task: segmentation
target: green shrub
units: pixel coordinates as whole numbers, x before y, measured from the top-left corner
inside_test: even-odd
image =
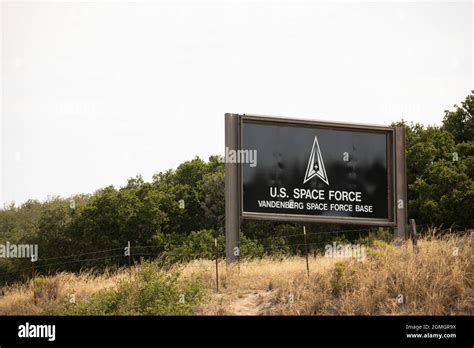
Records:
[[[159,269],[157,263],[144,261],[136,275],[133,281],[122,281],[116,288],[100,291],[87,300],[71,304],[65,299],[57,305],[46,310],[43,314],[78,315],[188,315],[193,314],[193,308],[202,298],[204,294],[203,285],[199,279],[195,278],[184,284],[179,284],[179,272],[165,272]]]
[[[200,230],[191,232],[181,244],[165,252],[164,255],[168,260],[181,261],[188,261],[194,259],[201,259],[199,258],[211,259],[215,258],[216,254],[215,244],[214,240],[215,238],[211,230]],[[218,246],[223,252],[224,245],[223,241],[219,240]]]
[[[241,232],[240,237],[240,254],[241,258],[250,258],[261,257],[264,255],[265,251],[264,246],[256,241],[249,239],[243,234]]]
[[[39,277],[34,279],[33,284],[33,293],[34,301],[51,301],[56,300],[59,294],[60,286],[58,279],[52,278]]]
[[[380,227],[379,229],[369,231],[368,235],[363,237],[358,238],[355,242],[355,244],[359,244],[367,246],[373,246],[375,241],[381,241],[385,243],[390,243],[393,237],[393,232],[390,231],[386,229]]]
[[[343,289],[343,281],[345,269],[345,263],[341,261],[336,263],[334,268],[330,282],[332,288],[332,292],[334,296],[338,297],[341,293]]]

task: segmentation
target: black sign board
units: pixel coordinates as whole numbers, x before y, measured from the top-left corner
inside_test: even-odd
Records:
[[[355,223],[386,225],[395,225],[394,148],[394,129],[387,127],[357,125],[251,116],[242,115],[239,119],[239,153],[235,154],[235,158],[240,161],[239,169],[240,195],[240,214],[241,218],[289,221],[314,222]]]

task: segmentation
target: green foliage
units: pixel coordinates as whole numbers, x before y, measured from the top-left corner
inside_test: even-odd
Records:
[[[150,258],[163,254],[165,262],[176,262],[199,258],[225,257],[224,226],[225,203],[224,198],[224,164],[219,156],[211,156],[207,162],[197,157],[181,164],[174,170],[156,173],[151,182],[147,182],[139,175],[129,179],[124,187],[118,188],[110,186],[101,189],[90,195],[78,195],[67,198],[53,197],[44,202],[30,200],[19,206],[11,204],[0,210],[0,243],[39,244],[39,261],[35,264],[39,273],[53,273],[59,270],[78,271],[83,267],[103,268],[128,264],[128,258],[122,256],[125,247],[130,240],[135,262],[141,257]],[[393,125],[406,127],[407,140],[408,218],[415,218],[418,225],[428,224],[472,228],[474,207],[474,163],[473,114],[474,94],[470,93],[463,102],[452,111],[445,111],[442,127],[400,122]],[[240,257],[257,257],[290,253],[301,255],[304,251],[303,226],[299,224],[256,221],[244,221],[241,227]],[[306,225],[309,253],[317,253],[324,249],[324,245],[332,242],[372,244],[375,239],[389,240],[390,236],[385,232],[372,232],[365,237],[356,233],[322,234],[317,232],[348,230],[350,225]],[[25,278],[31,274],[31,261],[24,259],[0,259],[0,282]],[[49,262],[45,260],[66,255],[81,255]],[[107,249],[115,249],[105,254],[92,254]],[[214,238],[218,239],[217,251],[214,246]],[[75,208],[70,207],[71,198],[75,203]]]
[[[455,109],[454,111],[445,110],[445,115],[443,121],[443,128],[452,134],[456,142],[457,143],[468,142],[472,142],[474,138],[474,122],[473,118],[474,112],[474,91],[471,91],[471,94],[468,95],[462,103],[461,101],[461,106],[454,105]]]
[[[218,231],[223,231],[223,227],[225,216],[225,202],[224,191],[225,183],[223,170],[214,173],[213,172],[206,174],[203,178],[202,188],[203,192],[203,201],[200,203],[201,207],[205,213],[206,218],[209,220],[211,228]]]
[[[372,246],[378,242],[376,241],[381,241],[385,243],[389,243],[391,242],[393,237],[393,233],[390,230],[382,228],[379,228],[375,230],[370,230],[367,236],[362,236],[355,240],[355,244],[358,244],[368,246]]]
[[[60,288],[60,284],[57,278],[38,277],[34,279],[33,286],[33,296],[35,301],[51,301],[55,300],[58,296]]]
[[[462,104],[462,108],[456,106],[456,111],[446,111],[442,127],[425,126],[418,124],[409,125],[404,122],[398,122],[396,126],[404,126],[406,130],[408,197],[408,210],[410,218],[415,218],[418,224],[431,224],[448,226],[452,225],[463,228],[472,227],[474,206],[474,136],[472,119],[474,94],[470,94]]]
[[[201,279],[195,278],[185,284],[179,284],[179,272],[164,272],[159,269],[159,264],[155,262],[143,262],[139,271],[132,282],[123,280],[116,288],[101,291],[93,295],[90,299],[72,304],[65,299],[59,304],[46,310],[43,314],[54,315],[189,315],[193,314],[193,306],[199,303],[204,295],[204,287]]]
[[[341,293],[343,289],[343,283],[345,268],[346,267],[344,262],[340,261],[336,263],[334,268],[332,274],[330,282],[332,290],[333,295],[337,297],[340,296]]]
[[[218,247],[216,250],[213,232],[209,230],[192,231],[185,239],[175,246],[170,247],[165,251],[164,256],[173,261],[188,261],[192,259],[206,258],[211,259],[215,258],[216,256],[223,257],[225,244],[223,235],[218,237]]]
[[[264,255],[265,251],[263,245],[246,237],[243,233],[240,233],[240,254],[241,258],[250,258],[261,257]]]

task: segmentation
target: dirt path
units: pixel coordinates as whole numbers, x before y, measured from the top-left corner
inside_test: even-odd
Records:
[[[229,314],[238,315],[262,315],[267,314],[271,304],[272,293],[269,291],[260,290],[256,290],[249,293],[240,294],[234,301],[230,303],[229,309],[231,313]]]
[[[240,289],[238,290],[229,290],[215,294],[217,293],[212,294],[209,300],[201,304],[195,308],[196,313],[202,315],[246,315],[250,316],[259,315],[267,315],[271,314],[272,309],[275,305],[275,299],[278,291],[272,290],[273,291],[254,289]]]
[[[232,315],[268,315],[273,303],[273,299],[277,293],[275,291],[255,290],[248,292],[239,294],[236,299],[233,300],[228,307]]]

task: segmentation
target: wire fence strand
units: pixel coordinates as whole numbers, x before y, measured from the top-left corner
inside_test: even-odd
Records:
[[[198,257],[205,258],[215,258],[215,251],[211,246],[208,252],[202,252],[189,253],[188,251],[172,250],[163,250],[157,253],[149,252],[132,252],[137,249],[163,249],[165,246],[151,245],[131,245],[131,257],[172,257],[187,256],[179,261],[190,260]],[[90,262],[100,261],[110,259],[124,258],[125,261],[128,257],[125,253],[94,258],[79,259],[63,262],[35,265],[35,270],[56,266],[57,267],[75,263],[80,264]],[[125,250],[125,245],[124,247],[101,250],[76,254],[40,259],[34,262],[57,260],[69,258],[80,258],[81,256],[98,254],[121,250]],[[288,248],[300,247],[305,245],[310,246],[323,245],[327,245],[329,241],[317,241],[319,242],[300,243],[277,245],[270,246],[270,252],[281,251],[288,252]],[[307,235],[339,234],[357,232],[373,232],[374,228],[367,228],[363,229],[357,229],[333,231],[326,231],[307,233]],[[256,242],[266,240],[273,240],[282,239],[293,237],[303,237],[304,233],[279,236],[271,236],[263,238],[249,239],[251,241]],[[450,228],[443,229],[434,227],[432,225],[425,224],[416,226],[421,230],[424,228],[430,228],[439,233],[453,230]],[[9,271],[0,273],[0,276],[11,274],[24,273],[31,271],[32,267]],[[394,227],[385,227],[386,230],[394,229]]]

